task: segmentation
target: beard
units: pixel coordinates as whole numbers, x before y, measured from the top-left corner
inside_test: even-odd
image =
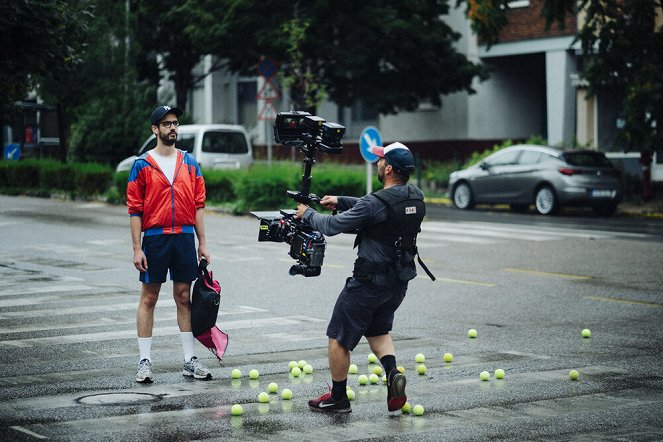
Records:
[[[383,184],[384,184],[384,176],[385,168],[383,167],[378,167],[377,173],[377,177],[380,183]]]
[[[170,132],[166,133],[159,132],[159,138],[162,142],[165,145],[170,146],[174,145],[177,139],[177,132]],[[171,135],[175,135],[172,138]]]

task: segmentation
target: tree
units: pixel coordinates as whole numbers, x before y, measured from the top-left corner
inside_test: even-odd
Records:
[[[349,106],[359,99],[383,113],[393,113],[402,110],[415,110],[422,100],[441,106],[443,95],[463,90],[473,93],[472,82],[476,79],[486,79],[486,73],[482,67],[469,61],[452,47],[459,37],[441,18],[450,11],[446,0],[389,1],[365,0],[360,2],[347,0],[331,2],[324,0],[295,1],[277,0],[267,2],[260,0],[189,0],[179,9],[194,15],[191,24],[185,30],[194,42],[227,63],[228,68],[235,72],[254,73],[260,57],[269,57],[281,66],[280,76],[290,80],[292,107],[308,109],[316,105],[324,94],[339,105]]]

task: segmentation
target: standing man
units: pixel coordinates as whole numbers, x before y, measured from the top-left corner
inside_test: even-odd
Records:
[[[413,155],[407,147],[399,142],[383,147],[373,147],[371,152],[380,157],[377,166],[377,175],[384,188],[361,198],[342,196],[324,196],[320,202],[323,207],[340,211],[339,215],[323,215],[304,204],[298,204],[296,215],[326,236],[357,230],[358,257],[355,261],[353,275],[349,277],[337,300],[327,329],[329,362],[333,385],[330,392],[308,402],[312,411],[343,413],[352,411],[346,392],[347,375],[350,362],[350,352],[356,347],[362,336],[366,337],[371,349],[379,358],[387,375],[387,406],[389,411],[399,410],[406,402],[405,386],[407,378],[397,370],[394,344],[389,333],[392,328],[394,313],[404,299],[409,281],[416,276],[414,259],[417,252],[416,237],[425,213],[424,195],[421,190],[407,182],[415,167]]]
[[[151,113],[151,129],[157,140],[156,147],[137,158],[133,165],[128,179],[127,200],[133,247],[133,262],[140,275],[139,279],[142,283],[141,293],[137,311],[137,335],[140,355],[136,381],[142,383],[149,383],[153,381],[151,352],[154,311],[162,283],[166,281],[168,270],[173,284],[173,295],[177,309],[177,318],[184,355],[183,375],[201,379],[211,379],[211,372],[195,357],[191,318],[190,291],[191,283],[198,276],[198,262],[202,256],[211,262],[207,249],[204,226],[204,211],[206,195],[204,180],[198,162],[185,151],[176,149],[179,122],[177,118],[184,112],[177,108],[161,105]],[[194,232],[198,239],[198,248],[196,253]]]

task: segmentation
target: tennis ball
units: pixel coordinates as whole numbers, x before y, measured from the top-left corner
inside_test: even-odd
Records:
[[[303,369],[306,364],[307,366],[307,362],[304,360],[299,360],[297,364],[297,366],[301,369]]]
[[[349,374],[356,374],[358,370],[358,368],[356,364],[350,364],[348,371]]]
[[[276,393],[278,390],[278,384],[274,382],[271,382],[268,386],[268,392],[271,393]]]
[[[295,377],[299,377],[301,374],[301,369],[297,366],[293,368],[292,367],[291,374]]]
[[[368,362],[372,364],[372,363],[376,363],[378,359],[376,355],[373,353],[372,353],[368,355]]]
[[[376,367],[373,367],[372,372],[378,376],[381,376],[383,374],[383,370],[382,367],[378,366],[374,366]]]
[[[269,401],[269,396],[267,392],[261,392],[258,396],[258,401],[261,403],[268,403]]]
[[[371,373],[369,377],[369,380],[371,384],[376,384],[379,382],[379,378],[375,373]]]
[[[476,338],[477,336],[477,331],[474,329],[470,329],[467,333],[468,337],[471,338]]]
[[[505,371],[502,369],[497,369],[496,371],[495,369],[494,375],[496,379],[503,379],[505,376]]]
[[[306,364],[303,369],[303,372],[306,374],[311,374],[313,372],[313,368],[310,364]]]
[[[408,402],[407,401],[401,409],[402,412],[406,414],[409,414],[411,411],[411,404]]]
[[[427,369],[427,367],[423,364],[421,364],[417,366],[416,370],[419,375],[423,375],[426,373]]]
[[[415,405],[412,409],[412,411],[415,416],[422,416],[424,413],[424,408],[423,406],[418,404],[419,405]]]
[[[591,334],[591,331],[588,329],[583,329],[581,333],[583,338],[590,338]]]
[[[259,378],[259,372],[257,369],[253,369],[249,371],[249,375],[250,379],[255,380]]]
[[[353,390],[349,389],[350,390],[346,390],[346,393],[349,400],[351,401],[355,399],[355,392]]]
[[[242,375],[241,371],[238,369],[233,369],[231,372],[231,377],[234,379],[239,379]]]
[[[425,361],[425,355],[422,353],[417,353],[415,357],[415,362],[420,363],[426,362]]]
[[[291,370],[295,367],[299,365],[298,364],[297,361],[293,361],[295,360],[291,361],[290,361],[288,365],[289,370]]]
[[[238,404],[234,404],[231,408],[231,414],[234,416],[239,416],[243,414],[243,410],[242,406]]]
[[[398,366],[397,369],[400,373],[405,373],[405,368],[402,366]]]
[[[452,362],[453,360],[453,355],[450,353],[445,353],[443,357],[443,360],[448,363]]]
[[[382,381],[383,383],[387,383],[387,376],[385,375],[382,376]]]
[[[487,371],[482,371],[480,374],[480,379],[483,381],[488,381],[490,378],[490,373]]]
[[[363,375],[359,375],[357,380],[358,380],[359,385],[366,385],[368,382],[368,378],[366,375],[362,374]]]
[[[291,399],[293,394],[291,390],[286,388],[287,389],[283,389],[281,395],[282,399],[286,400],[290,400]]]
[[[579,377],[579,373],[578,371],[574,369],[569,372],[569,378],[572,380],[577,380]]]

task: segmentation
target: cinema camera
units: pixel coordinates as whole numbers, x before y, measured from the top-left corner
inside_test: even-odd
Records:
[[[341,140],[345,133],[345,128],[337,123],[327,122],[321,118],[302,111],[278,112],[274,127],[275,142],[287,146],[296,146],[304,155],[304,173],[302,177],[300,191],[287,190],[287,195],[296,201],[309,205],[320,200],[318,196],[310,193],[312,167],[315,163],[315,155],[317,151],[332,154],[342,154]],[[294,211],[281,210],[277,212],[250,212],[260,220],[258,241],[285,242],[290,245],[289,256],[297,261],[289,270],[290,275],[300,274],[307,277],[320,275],[326,244],[324,236],[302,220],[294,218]]]

